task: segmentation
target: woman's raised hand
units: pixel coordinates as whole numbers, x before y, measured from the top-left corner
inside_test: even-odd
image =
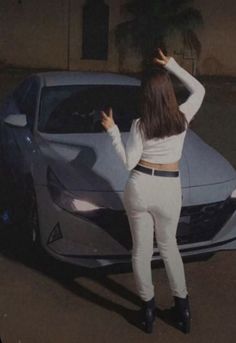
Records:
[[[153,63],[156,64],[163,66],[169,61],[170,57],[165,55],[164,54],[160,48],[158,48],[159,57],[158,55],[158,57],[154,57],[153,59]]]
[[[103,111],[101,111],[101,123],[103,127],[104,127],[106,131],[107,130],[115,125],[115,123],[113,119],[113,113],[112,108],[109,108],[108,114],[107,114]]]

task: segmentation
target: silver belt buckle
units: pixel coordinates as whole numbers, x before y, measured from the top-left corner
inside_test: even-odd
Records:
[[[153,167],[152,172],[152,177],[154,174],[155,169]]]

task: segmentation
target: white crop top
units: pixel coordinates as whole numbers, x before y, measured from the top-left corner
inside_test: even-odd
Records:
[[[122,141],[120,132],[118,126],[115,125],[107,130],[112,139],[112,143],[116,151],[128,170],[133,169],[139,161],[141,159],[153,163],[172,163],[177,161],[181,158],[183,145],[187,127],[186,130],[179,134],[163,138],[156,138],[145,140],[138,129],[137,124],[140,118],[133,120],[128,138],[125,147]],[[190,91],[190,95],[185,102],[179,106],[180,111],[184,113],[188,123],[190,122],[200,107],[205,94],[205,89],[202,84],[178,64],[172,56],[166,64],[165,68],[179,78],[185,86]]]

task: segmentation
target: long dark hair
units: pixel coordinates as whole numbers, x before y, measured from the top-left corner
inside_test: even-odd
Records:
[[[143,75],[141,86],[140,103],[140,117],[139,126],[146,139],[158,138],[162,138],[181,133],[186,129],[187,121],[184,114],[179,109],[171,79],[168,72],[164,68],[160,67],[161,68],[153,68],[146,71]]]

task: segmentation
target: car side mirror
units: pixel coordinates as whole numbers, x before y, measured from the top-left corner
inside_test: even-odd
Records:
[[[10,114],[4,119],[4,123],[8,124],[12,126],[19,127],[25,127],[27,124],[27,118],[25,114]]]

